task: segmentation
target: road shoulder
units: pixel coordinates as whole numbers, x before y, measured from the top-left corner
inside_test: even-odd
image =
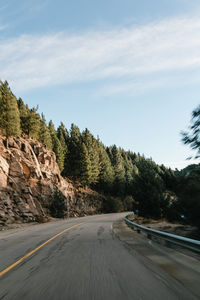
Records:
[[[200,295],[200,261],[196,257],[187,255],[179,252],[174,249],[169,248],[159,244],[151,240],[147,239],[147,237],[129,228],[123,219],[116,221],[113,225],[113,230],[115,234],[133,254],[137,256],[146,266],[151,268],[155,266],[154,272],[158,272],[156,267],[158,267],[163,271],[168,273],[172,277],[179,281],[182,285],[196,296],[199,297]]]

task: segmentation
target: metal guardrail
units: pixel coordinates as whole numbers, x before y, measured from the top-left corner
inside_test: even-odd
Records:
[[[128,225],[132,227],[136,227],[138,231],[139,234],[141,229],[142,230],[146,232],[147,232],[147,236],[150,240],[152,235],[153,236],[154,236],[162,239],[166,241],[189,249],[196,252],[200,253],[200,241],[172,234],[165,232],[160,231],[147,227],[140,225],[129,220],[128,217],[131,215],[129,215],[125,217],[125,220]]]

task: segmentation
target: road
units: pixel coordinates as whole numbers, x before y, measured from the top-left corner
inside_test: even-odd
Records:
[[[9,230],[0,233],[0,269],[1,273],[0,282],[0,299],[8,300],[52,300],[62,299],[71,300],[123,300],[160,299],[165,300],[182,299],[198,299],[178,281],[165,272],[142,256],[135,255],[133,251],[116,237],[113,231],[113,223],[126,215],[124,212],[120,214],[113,214],[92,216],[65,220],[43,224],[29,226],[21,230]],[[24,256],[28,253],[27,257]]]

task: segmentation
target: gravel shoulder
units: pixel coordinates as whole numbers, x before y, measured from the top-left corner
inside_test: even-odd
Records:
[[[200,240],[200,230],[195,226],[182,224],[180,223],[173,223],[169,222],[166,220],[157,220],[149,219],[137,216],[138,215],[134,215],[134,217],[130,217],[129,219],[141,225],[152,228],[153,229],[166,232],[173,234],[178,235],[189,238],[194,239]]]
[[[153,263],[165,272],[177,280],[185,287],[192,292],[195,296],[200,297],[200,255],[196,254],[187,251],[179,251],[179,249],[169,248],[164,245],[165,244],[160,244],[152,240],[149,240],[145,234],[138,234],[137,231],[133,230],[129,227],[127,225],[123,219],[114,223],[113,228],[116,235],[121,241],[125,243],[127,247],[131,249],[139,258],[146,258],[146,264]]]

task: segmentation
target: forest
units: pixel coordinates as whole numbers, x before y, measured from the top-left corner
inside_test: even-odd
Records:
[[[179,221],[200,226],[200,164],[190,165],[181,171],[173,170],[162,165],[157,165],[152,159],[131,151],[127,151],[114,145],[110,146],[106,146],[97,138],[93,136],[87,128],[81,132],[77,125],[72,124],[68,131],[62,121],[57,129],[55,127],[52,120],[47,124],[44,113],[40,115],[37,107],[30,108],[20,97],[18,100],[11,90],[7,81],[4,82],[0,81],[0,134],[8,138],[10,136],[23,136],[27,138],[33,138],[46,145],[47,148],[54,151],[62,176],[70,179],[80,185],[89,187],[105,195],[107,199],[104,209],[105,212],[129,211],[135,210],[139,215],[156,219],[164,218],[174,221]],[[199,157],[200,149],[200,143],[199,139],[200,131],[200,106],[192,112],[192,122],[189,132],[182,132],[182,139],[183,143],[190,145],[192,149],[197,151],[196,159]]]

